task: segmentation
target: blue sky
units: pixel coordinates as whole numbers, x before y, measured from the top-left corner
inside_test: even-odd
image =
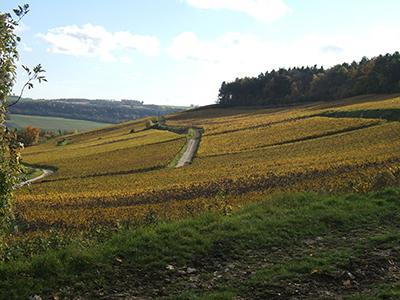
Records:
[[[215,102],[221,82],[245,76],[255,76],[262,72],[275,68],[319,64],[327,67],[345,61],[360,60],[364,55],[369,57],[400,50],[400,0],[306,0],[113,0],[68,0],[30,0],[31,12],[24,18],[19,30],[22,41],[20,45],[21,64],[30,65],[41,63],[47,71],[48,82],[29,91],[26,96],[36,98],[55,98],[82,97],[96,99],[137,99],[149,103],[176,105],[207,104]],[[22,2],[12,0],[1,2],[0,7],[1,12],[9,11]],[[24,79],[22,72],[15,88],[16,93]]]

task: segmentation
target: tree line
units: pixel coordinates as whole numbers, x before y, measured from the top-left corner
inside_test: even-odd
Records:
[[[400,52],[390,54],[382,55],[369,59],[364,56],[360,62],[356,62],[339,64],[327,69],[318,66],[306,67],[284,68],[263,73],[256,77],[237,78],[234,82],[223,82],[219,91],[218,104],[228,106],[271,105],[287,105],[293,103],[316,101],[326,101],[366,94],[400,93]]]
[[[14,114],[33,115],[57,117],[108,123],[118,123],[146,117],[151,116],[157,116],[181,111],[185,107],[179,107],[152,105],[144,104],[138,101],[130,100],[117,101],[109,100],[66,99],[59,99],[49,100],[24,98],[19,101],[17,105],[10,107],[9,112]],[[8,101],[13,101],[17,97],[11,96]]]

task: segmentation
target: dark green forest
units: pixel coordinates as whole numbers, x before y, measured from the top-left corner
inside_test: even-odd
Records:
[[[24,98],[15,105],[10,107],[9,112],[13,114],[33,115],[44,116],[58,117],[107,123],[118,123],[151,116],[158,116],[176,112],[185,109],[184,107],[179,107],[152,105],[147,105],[135,100],[123,100],[119,101],[111,100],[66,99],[61,99],[49,100]],[[17,97],[12,96],[9,100],[11,103],[16,101]]]
[[[218,104],[228,106],[271,105],[285,105],[294,103],[314,101],[327,101],[366,94],[375,94],[396,93],[400,92],[400,53],[396,52],[392,54],[381,55],[370,59],[365,57],[359,62],[339,64],[327,69],[316,66],[273,70],[269,72],[262,73],[257,77],[238,78],[234,81],[229,83],[223,82],[219,92]]]

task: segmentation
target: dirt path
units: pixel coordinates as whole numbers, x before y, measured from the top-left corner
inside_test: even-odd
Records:
[[[187,165],[191,163],[199,145],[200,141],[201,134],[201,130],[199,129],[193,129],[194,131],[194,136],[189,139],[187,143],[187,147],[181,158],[179,160],[177,164],[176,163],[176,168],[180,168]]]
[[[27,180],[18,184],[16,187],[19,188],[24,187],[22,186],[28,185],[35,182],[40,180],[54,173],[55,172],[49,169],[41,169],[43,172],[40,176]]]

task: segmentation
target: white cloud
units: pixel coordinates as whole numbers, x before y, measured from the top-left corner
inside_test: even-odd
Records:
[[[133,73],[124,73],[120,76],[125,80],[130,81],[138,80],[137,79],[143,76],[143,73],[141,72],[137,72]]]
[[[328,45],[323,47],[322,46],[321,51],[324,53],[332,53],[337,54],[335,53],[340,53],[345,50],[337,46],[333,45]]]
[[[129,64],[133,63],[132,62],[132,59],[130,57],[126,56],[123,56],[119,57],[119,60],[124,63]]]
[[[291,10],[286,4],[283,0],[185,0],[188,4],[201,9],[224,9],[246,13],[248,15],[258,20],[265,22],[271,22],[276,20],[288,14]]]
[[[26,52],[31,52],[34,50],[26,44],[27,43],[21,42],[22,50]]]
[[[171,46],[168,50],[169,54],[176,59],[181,60],[189,60],[214,64],[229,64],[238,65],[242,64],[248,66],[254,60],[259,62],[260,58],[266,55],[265,51],[274,48],[272,44],[264,40],[259,39],[256,35],[231,32],[222,35],[214,41],[201,40],[194,32],[184,32],[177,36],[173,41]]]
[[[50,44],[49,52],[60,53],[76,56],[97,57],[104,61],[109,61],[122,60],[124,63],[131,59],[125,54],[121,56],[116,56],[115,52],[135,50],[145,55],[152,56],[158,55],[160,51],[160,43],[157,37],[134,34],[126,31],[122,31],[114,33],[109,32],[103,27],[90,24],[87,24],[81,27],[74,25],[51,29],[45,34],[38,34],[38,36]]]
[[[359,61],[363,56],[372,57],[380,54],[391,53],[400,50],[400,29],[392,27],[380,27],[367,29],[356,37],[350,34],[330,35],[309,34],[295,40],[284,42],[270,41],[259,37],[253,34],[233,33],[226,33],[213,40],[206,40],[202,39],[192,32],[184,32],[175,38],[168,50],[169,54],[176,60],[190,62],[193,74],[187,77],[181,85],[187,87],[182,97],[189,98],[196,103],[209,103],[217,98],[218,90],[222,81],[231,81],[237,77],[256,76],[262,72],[268,71],[282,67],[311,66],[316,64],[329,67],[337,63]]]

